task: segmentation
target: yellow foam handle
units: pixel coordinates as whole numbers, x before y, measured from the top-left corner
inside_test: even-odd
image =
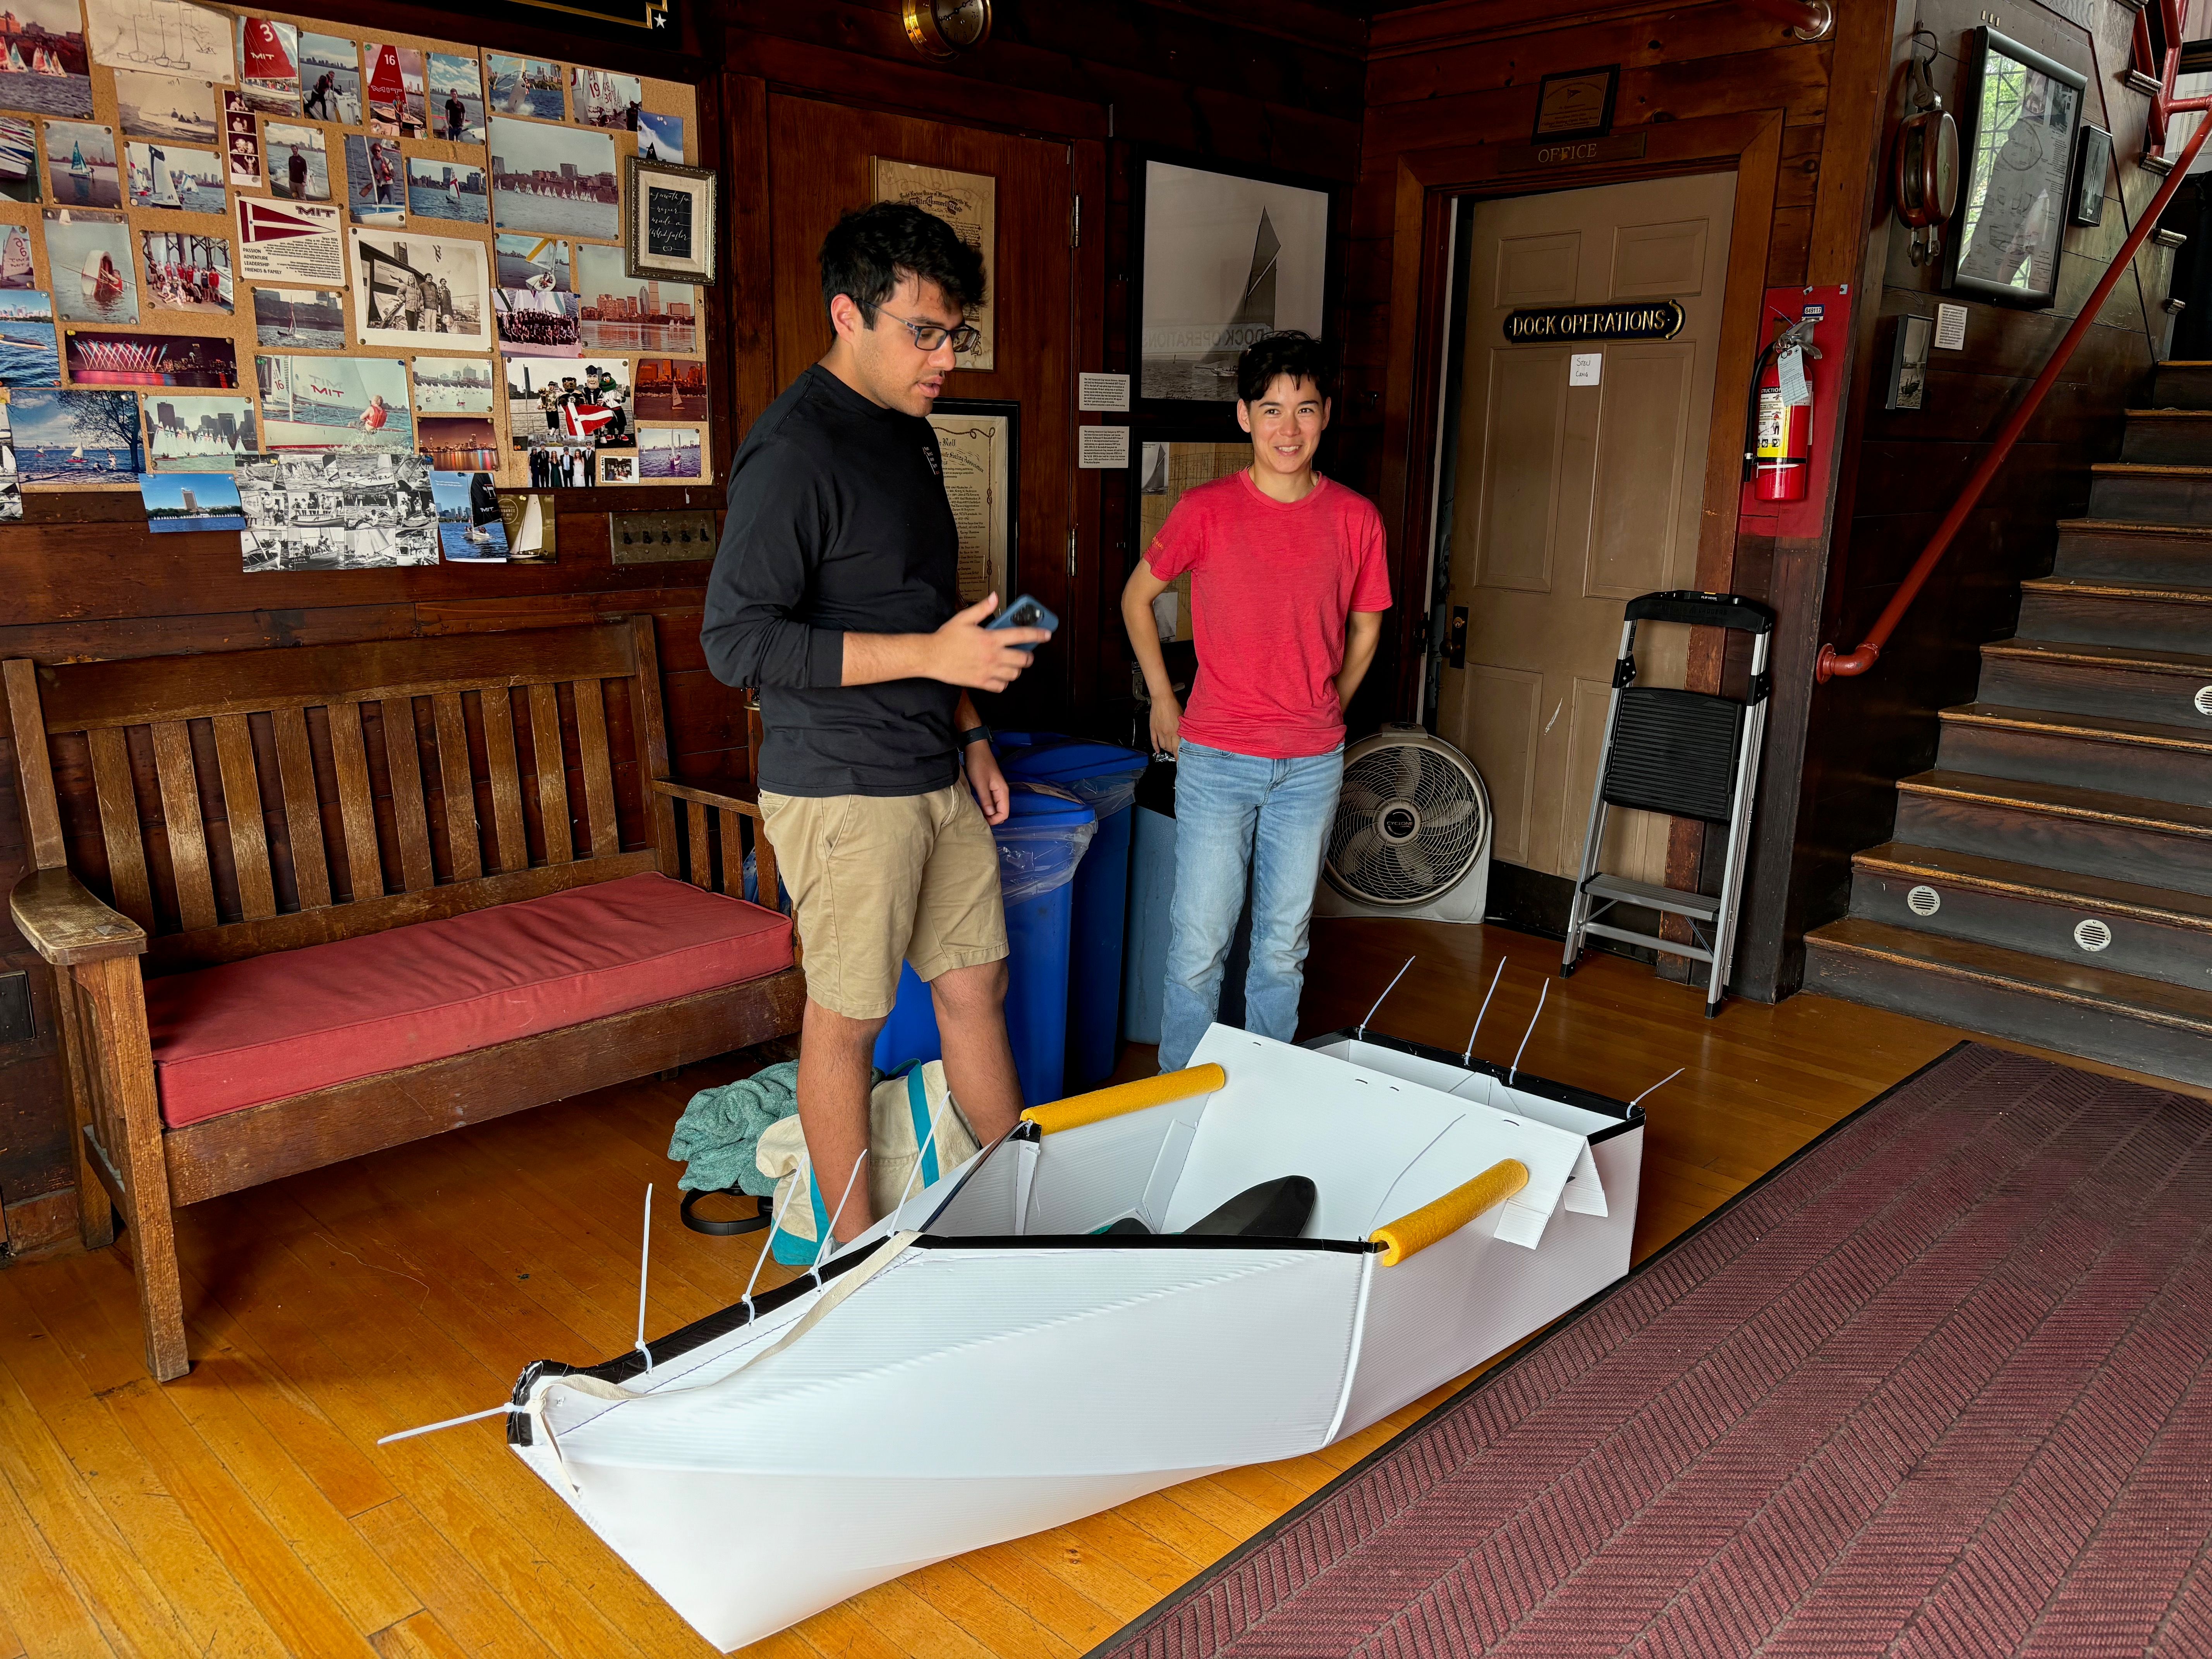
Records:
[[[1023,1121],[1036,1123],[1046,1134],[1072,1129],[1167,1103],[1217,1091],[1226,1085],[1226,1073],[1221,1065],[1211,1063],[1137,1080],[1029,1109],[1022,1114]]]
[[[1497,1163],[1471,1180],[1425,1206],[1372,1231],[1370,1241],[1386,1246],[1380,1265],[1395,1266],[1455,1231],[1487,1210],[1518,1193],[1528,1182],[1528,1170],[1519,1160],[1508,1158]]]

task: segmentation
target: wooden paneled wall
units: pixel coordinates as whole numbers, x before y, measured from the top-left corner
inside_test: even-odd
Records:
[[[1096,307],[1084,337],[1097,343],[1083,369],[1125,369],[1129,158],[1146,144],[1351,182],[1358,155],[1365,26],[1349,12],[1302,0],[1150,0],[1081,9],[1051,0],[999,0],[994,40],[980,52],[941,66],[920,58],[904,38],[896,0],[689,0],[678,51],[659,52],[452,7],[392,3],[379,9],[394,28],[699,84],[702,163],[721,169],[727,258],[725,281],[708,291],[709,370],[719,480],[745,426],[780,390],[772,365],[776,317],[769,286],[767,106],[770,92],[1073,143],[1086,213],[1079,289]],[[672,744],[680,765],[703,766],[745,740],[740,702],[708,674],[696,642],[705,565],[613,567],[605,514],[617,507],[720,507],[719,485],[694,490],[563,492],[557,565],[242,576],[234,536],[147,535],[137,498],[29,496],[26,522],[0,530],[0,656],[129,656],[538,625],[596,615],[646,612],[656,617]],[[74,1232],[68,1147],[44,969],[0,916],[0,970],[31,973],[40,1036],[0,1048],[0,1215],[19,1250]],[[1128,557],[1120,480],[1085,474],[1093,491],[1067,627],[1083,656],[1060,664],[1059,706],[1080,720],[1117,682],[1127,691],[1115,602]],[[0,893],[25,865],[10,735],[0,712]],[[308,0],[293,10],[357,21],[341,0]],[[1077,423],[1069,410],[1024,410],[1024,422]]]
[[[1887,840],[1895,810],[1894,781],[1933,764],[1940,708],[1974,699],[1980,645],[2013,633],[2021,579],[2048,573],[2056,547],[2055,521],[2086,509],[2091,463],[2118,456],[2125,408],[2147,393],[2172,254],[2148,246],[2114,290],[2094,327],[1871,674],[1822,687],[1813,699],[1794,833],[1778,845],[1761,836],[1761,856],[1791,860],[1788,883],[1772,882],[1745,925],[1747,941],[1756,924],[1784,990],[1802,982],[1802,934],[1845,910],[1851,854]],[[1865,635],[2008,414],[2069,325],[2161,178],[2134,164],[2142,152],[2148,100],[2122,83],[2136,13],[2117,0],[2047,5],[2023,0],[1994,12],[2001,33],[2088,75],[2084,120],[2112,131],[2115,176],[2101,226],[2067,229],[2057,302],[2050,311],[2024,312],[1941,292],[1937,269],[1909,262],[1906,231],[1886,213],[1871,244],[1869,279],[1881,285],[1863,340],[1855,446],[1837,515],[1822,635],[1848,651]],[[1932,315],[1938,298],[1970,308],[1964,349],[1934,351],[1921,410],[1883,410],[1898,316]],[[1934,81],[1948,109],[1959,110],[1972,31],[1993,15],[1969,0],[1920,0],[1907,26],[1931,30],[1941,49]]]
[[[1390,676],[1401,709],[1417,696],[1425,617],[1443,248],[1440,196],[1553,191],[1739,162],[1687,134],[1779,131],[1740,149],[1736,246],[1759,247],[1768,286],[1860,283],[1887,98],[1884,77],[1899,21],[1884,0],[1838,6],[1838,27],[1828,40],[1808,45],[1739,4],[1553,6],[1541,0],[1449,0],[1374,21],[1359,181],[1347,249],[1348,428],[1340,439],[1361,464],[1354,480],[1378,497],[1392,534],[1400,604],[1377,673]],[[1826,549],[1818,541],[1788,551],[1744,546],[1735,534],[1736,494],[1719,465],[1709,474],[1698,583],[1775,602],[1796,645],[1777,644],[1776,673],[1798,678],[1794,709],[1778,700],[1775,721],[1802,736]],[[1645,136],[1646,159],[1499,173],[1496,149],[1530,144],[1541,77],[1609,63],[1621,65],[1613,131]],[[1761,799],[1793,794],[1801,747],[1771,725]],[[1680,886],[1698,882],[1704,839],[1695,826],[1678,825],[1669,852],[1669,880]],[[1743,330],[1742,356],[1725,343],[1719,389],[1732,404],[1747,392],[1753,330]],[[1692,684],[1718,684],[1717,641],[1701,641],[1692,660]],[[1788,812],[1782,814],[1784,862],[1752,878],[1785,885]],[[1808,591],[1792,593],[1778,580],[1785,569],[1810,577]],[[1754,994],[1772,995],[1771,982],[1747,971],[1741,981]]]
[[[1095,312],[1077,318],[1079,370],[1133,372],[1130,337],[1133,180],[1147,151],[1274,168],[1340,189],[1340,222],[1347,209],[1360,151],[1366,27],[1351,11],[1304,0],[1146,0],[1084,9],[1040,0],[1000,0],[988,46],[942,66],[918,58],[903,36],[898,0],[725,0],[727,104],[734,132],[766,131],[766,95],[781,92],[957,125],[1072,141],[1075,192],[1082,200],[1077,289]],[[1127,739],[1133,700],[1118,612],[1119,590],[1137,556],[1125,476],[1092,472],[1079,477],[1079,543],[1061,636],[1005,702],[1007,720],[1064,720],[1101,735]],[[739,422],[779,392],[763,351],[739,368]],[[770,309],[758,299],[735,319],[738,337],[774,337]],[[1024,409],[1025,456],[1038,423],[1097,422],[1072,410]],[[763,225],[738,257],[764,273],[772,269]],[[1042,541],[1024,527],[1024,560]],[[947,395],[1004,395],[964,392],[957,374]],[[764,182],[773,164],[764,152],[757,164]],[[1236,435],[1224,405],[1222,436]]]

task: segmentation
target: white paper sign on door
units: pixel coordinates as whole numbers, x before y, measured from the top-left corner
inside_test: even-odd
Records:
[[[1601,352],[1571,354],[1570,360],[1570,386],[1595,386],[1601,384],[1603,356]]]

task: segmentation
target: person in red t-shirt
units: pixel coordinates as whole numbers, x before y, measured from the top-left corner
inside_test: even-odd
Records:
[[[1176,759],[1176,875],[1158,1060],[1164,1071],[1182,1068],[1217,1013],[1221,976],[1249,881],[1252,908],[1251,962],[1245,988],[1245,1029],[1286,1042],[1294,1036],[1313,901],[1343,775],[1344,710],[1372,661],[1391,599],[1382,522],[1371,502],[1314,471],[1315,453],[1330,415],[1331,368],[1322,343],[1300,332],[1272,333],[1248,349],[1238,362],[1238,421],[1254,441],[1251,467],[1184,495],[1124,587],[1122,617],[1150,691],[1153,746]],[[1163,658],[1152,604],[1186,572],[1192,577],[1192,621],[1200,670],[1187,712],[1177,704]]]

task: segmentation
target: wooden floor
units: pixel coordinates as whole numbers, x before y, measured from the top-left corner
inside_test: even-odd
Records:
[[[632,1346],[641,1194],[656,1182],[651,1329],[663,1332],[737,1300],[761,1237],[708,1238],[680,1227],[669,1131],[692,1091],[738,1073],[732,1061],[569,1102],[198,1207],[179,1217],[194,1370],[166,1388],[144,1376],[128,1267],[115,1250],[17,1265],[0,1273],[0,1655],[386,1655],[702,1656],[711,1651],[507,1451],[496,1419],[380,1449],[379,1435],[501,1403],[529,1360],[595,1361]],[[1684,1066],[1651,1100],[1636,1249],[1647,1255],[1863,1102],[1945,1050],[1960,1034],[1897,1015],[1808,996],[1703,1019],[1697,993],[1604,957],[1552,989],[1522,1064],[1531,1072],[1626,1097]],[[776,1656],[1079,1655],[1325,1482],[1441,1397],[1443,1390],[1327,1453],[1194,1481],[1059,1530],[975,1553],[876,1589],[750,1650]],[[1374,1028],[1460,1048],[1498,955],[1512,960],[1477,1049],[1510,1060],[1556,958],[1556,945],[1499,931],[1355,921],[1318,924],[1306,1006],[1314,1030],[1354,1023],[1408,953],[1419,955]],[[732,1547],[770,1516],[731,1516]]]

